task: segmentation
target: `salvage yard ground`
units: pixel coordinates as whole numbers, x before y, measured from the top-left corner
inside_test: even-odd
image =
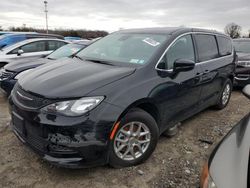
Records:
[[[200,171],[205,160],[209,155],[211,151],[220,140],[232,127],[236,123],[245,115],[250,111],[250,102],[242,95],[240,91],[234,91],[230,102],[227,108],[221,111],[209,109],[200,113],[187,121],[183,122],[179,132],[175,137],[171,138],[161,137],[156,149],[152,156],[143,164],[135,167],[120,169],[113,169],[107,166],[88,169],[81,169],[75,170],[59,168],[53,166],[43,161],[35,154],[22,144],[18,140],[11,131],[8,125],[10,118],[7,106],[7,99],[0,90],[0,188],[9,187],[31,187],[40,188],[61,187],[74,188],[78,187],[85,188],[125,188],[130,187],[141,188],[149,188],[153,187],[162,188],[174,187],[186,188],[195,188],[199,187],[199,181]],[[206,140],[212,143],[211,145],[200,140]]]

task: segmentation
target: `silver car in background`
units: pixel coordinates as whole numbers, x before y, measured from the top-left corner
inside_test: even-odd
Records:
[[[38,38],[36,39],[29,39],[12,45],[1,49],[0,52],[0,68],[7,64],[12,62],[16,60],[27,59],[34,59],[39,58],[45,56],[49,54],[53,51],[69,43],[69,42],[60,39],[42,38]]]

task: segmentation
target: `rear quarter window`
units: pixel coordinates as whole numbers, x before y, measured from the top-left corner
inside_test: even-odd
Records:
[[[197,45],[198,60],[199,62],[206,61],[219,57],[219,54],[216,39],[214,35],[204,34],[197,34],[195,35],[196,47]]]
[[[225,37],[221,36],[217,36],[217,39],[219,48],[219,52],[220,56],[222,56],[231,55],[232,53],[232,44],[231,40]]]

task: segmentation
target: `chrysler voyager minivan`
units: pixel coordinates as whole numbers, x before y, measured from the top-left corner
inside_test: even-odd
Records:
[[[74,168],[108,164],[114,167],[122,167],[136,165],[143,162],[151,155],[155,148],[160,135],[167,132],[180,122],[211,106],[222,109],[228,104],[231,94],[235,65],[235,56],[233,51],[231,39],[223,34],[208,30],[181,28],[151,28],[149,29],[138,29],[124,30],[113,33],[99,40],[81,51],[73,58],[64,59],[60,62],[42,66],[20,78],[15,86],[10,98],[10,108],[12,119],[11,123],[14,132],[20,140],[26,144],[48,161],[59,166]]]

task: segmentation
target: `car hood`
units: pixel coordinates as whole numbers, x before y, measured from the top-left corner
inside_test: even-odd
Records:
[[[222,188],[234,188],[236,187],[247,188],[247,184],[249,180],[248,177],[249,166],[250,148],[250,113],[245,118],[240,121],[229,133],[222,141],[217,147],[212,154],[209,161],[210,173],[217,187]]]
[[[85,96],[90,92],[105,85],[127,76],[131,74],[135,71],[135,68],[114,66],[110,65],[95,63],[87,61],[83,61],[76,58],[68,58],[63,60],[59,63],[53,63],[44,65],[39,67],[30,73],[22,77],[18,82],[22,88],[28,92],[31,92],[49,98],[70,98],[81,97]]]
[[[21,72],[25,70],[35,68],[39,66],[52,61],[52,60],[45,58],[40,58],[36,60],[16,60],[6,65],[4,68],[9,71],[14,72]]]
[[[243,60],[250,60],[250,53],[237,53],[238,57],[238,60],[242,61]]]

